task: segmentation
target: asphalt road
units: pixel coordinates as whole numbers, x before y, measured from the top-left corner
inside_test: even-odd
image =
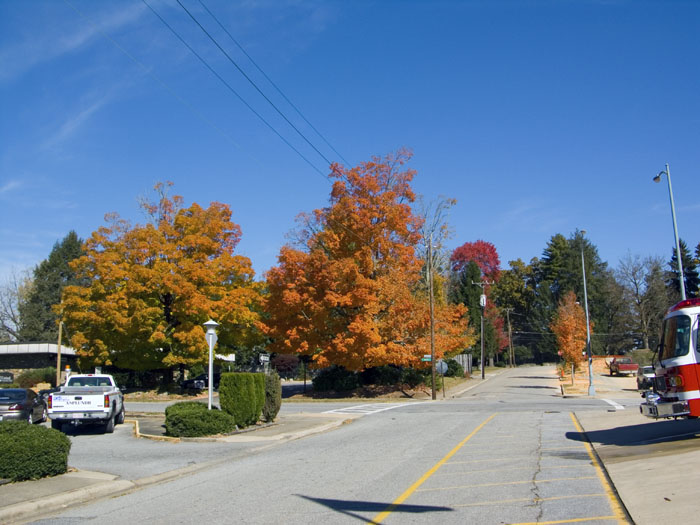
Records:
[[[200,461],[205,469],[115,498],[93,502],[38,522],[65,524],[95,521],[101,523],[145,522],[156,523],[355,523],[359,520],[387,523],[502,523],[569,522],[587,519],[600,523],[626,523],[626,518],[589,452],[572,412],[608,412],[612,404],[600,399],[561,399],[552,369],[537,367],[508,370],[456,399],[432,402],[408,402],[367,414],[331,432],[264,448],[249,444],[195,443],[164,443],[136,440],[125,434],[126,426],[111,435],[74,435],[70,463],[81,468],[116,473],[130,480],[152,471]],[[341,412],[352,408],[346,404],[309,404]]]

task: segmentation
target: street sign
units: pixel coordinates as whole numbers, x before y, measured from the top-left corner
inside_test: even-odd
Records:
[[[444,376],[448,369],[448,365],[441,359],[439,360],[438,360],[435,366],[436,366],[436,371],[442,375]]]
[[[261,363],[268,362],[269,362],[270,358],[269,354],[260,354],[259,359]]]
[[[428,362],[432,361],[432,357],[431,354],[425,354],[421,360],[421,361],[426,362],[426,361]]]

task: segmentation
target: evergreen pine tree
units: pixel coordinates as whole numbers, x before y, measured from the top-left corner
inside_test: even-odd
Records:
[[[700,277],[698,273],[698,267],[695,260],[691,255],[686,243],[680,238],[679,245],[683,270],[686,298],[694,298],[700,296]],[[680,298],[680,285],[677,260],[677,255],[675,247],[672,252],[672,256],[669,265],[670,270],[667,275],[667,284],[673,291],[676,296],[676,299]]]
[[[71,231],[59,242],[55,244],[48,258],[40,263],[34,270],[32,287],[25,302],[19,305],[21,324],[19,332],[19,338],[21,342],[55,342],[58,337],[57,315],[53,312],[52,307],[60,303],[63,287],[67,285],[78,284],[74,272],[69,266],[69,262],[82,255],[82,242],[78,237],[75,231]]]

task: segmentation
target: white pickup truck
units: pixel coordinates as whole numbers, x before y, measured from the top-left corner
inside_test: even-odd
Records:
[[[51,420],[52,428],[61,430],[64,424],[103,424],[105,433],[113,433],[115,424],[122,424],[124,420],[124,412],[123,395],[111,375],[93,374],[75,374],[69,376],[59,391],[51,394],[48,399],[48,413]]]

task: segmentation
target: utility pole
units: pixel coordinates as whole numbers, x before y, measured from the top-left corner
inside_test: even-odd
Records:
[[[432,390],[432,400],[436,400],[436,379],[435,356],[434,321],[434,300],[433,289],[432,266],[432,234],[431,232],[428,249],[428,275],[429,297],[430,327],[431,362]],[[444,393],[444,387],[443,389],[443,395]]]
[[[494,284],[494,281],[486,281],[476,282],[472,281],[472,284],[482,287],[482,293],[480,298],[481,314],[481,356],[480,360],[481,378],[482,380],[485,379],[485,365],[484,338],[484,314],[486,303],[486,287],[490,285]]]
[[[510,319],[509,315],[513,308],[509,307],[504,310],[506,310],[508,326],[509,348],[510,368],[514,367],[515,361],[514,356],[514,352],[512,342],[512,332]]]
[[[62,334],[62,329],[63,325],[62,320],[59,319],[58,324],[58,330],[57,353],[56,379],[56,387],[59,387],[61,384],[61,356]]]

